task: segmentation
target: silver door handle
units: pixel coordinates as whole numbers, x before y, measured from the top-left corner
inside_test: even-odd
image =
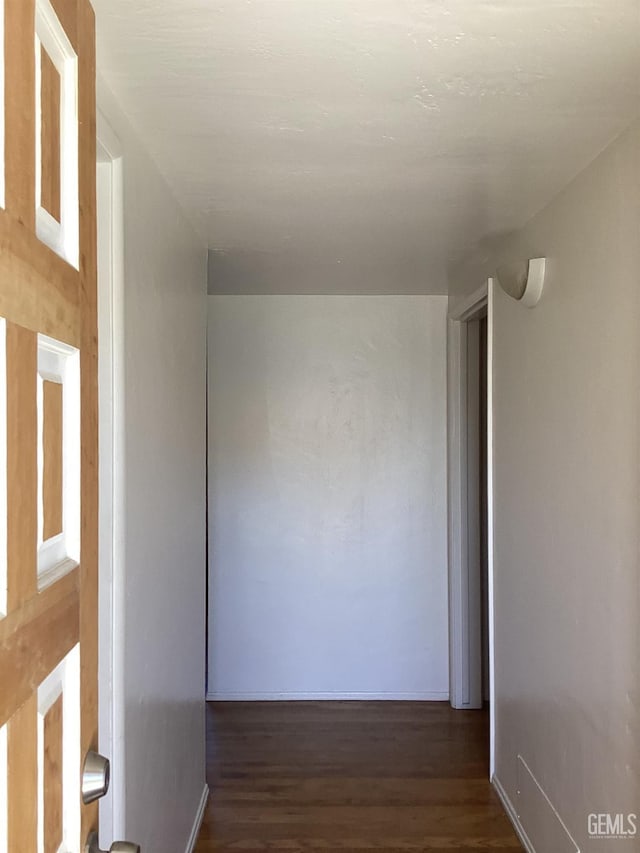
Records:
[[[108,759],[101,755],[93,751],[89,751],[86,756],[83,769],[82,778],[82,800],[85,806],[105,796],[108,792],[110,781],[110,764]]]
[[[140,847],[134,843],[122,841],[116,841],[111,845],[109,853],[140,853]],[[106,851],[102,851],[99,846],[98,833],[93,831],[89,836],[86,843],[84,853],[106,853]]]

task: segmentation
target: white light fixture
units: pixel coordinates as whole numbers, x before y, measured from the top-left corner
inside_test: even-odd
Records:
[[[539,302],[543,291],[545,280],[546,258],[535,258],[525,261],[520,261],[504,265],[497,269],[497,278],[504,292],[527,307],[532,308]]]

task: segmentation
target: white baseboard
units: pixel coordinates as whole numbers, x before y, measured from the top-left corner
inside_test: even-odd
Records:
[[[449,697],[448,691],[434,691],[401,693],[375,692],[220,692],[211,691],[206,694],[207,701],[353,701],[448,701]]]
[[[527,853],[536,853],[535,849],[523,828],[518,818],[516,810],[500,781],[494,773],[492,780],[492,784],[510,820],[519,839]]]
[[[205,784],[195,817],[187,845],[185,849],[185,853],[193,853],[202,823],[209,795],[209,788],[207,784]]]

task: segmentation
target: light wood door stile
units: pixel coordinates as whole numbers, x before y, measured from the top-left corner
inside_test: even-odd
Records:
[[[81,766],[88,750],[97,748],[98,431],[97,408],[95,64],[94,15],[88,0],[5,0],[0,6],[4,24],[3,185],[0,213],[0,463],[0,675],[0,853],[53,853],[82,850],[89,831],[97,828],[97,805],[82,806],[80,794]]]

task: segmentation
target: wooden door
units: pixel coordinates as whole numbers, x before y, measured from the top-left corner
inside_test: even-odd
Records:
[[[97,805],[81,806],[81,765],[88,750],[97,746],[97,545],[98,505],[95,156],[95,75],[94,16],[88,0],[0,0],[0,19],[4,25],[3,102],[0,112],[0,245],[0,853],[76,853],[97,823]]]

